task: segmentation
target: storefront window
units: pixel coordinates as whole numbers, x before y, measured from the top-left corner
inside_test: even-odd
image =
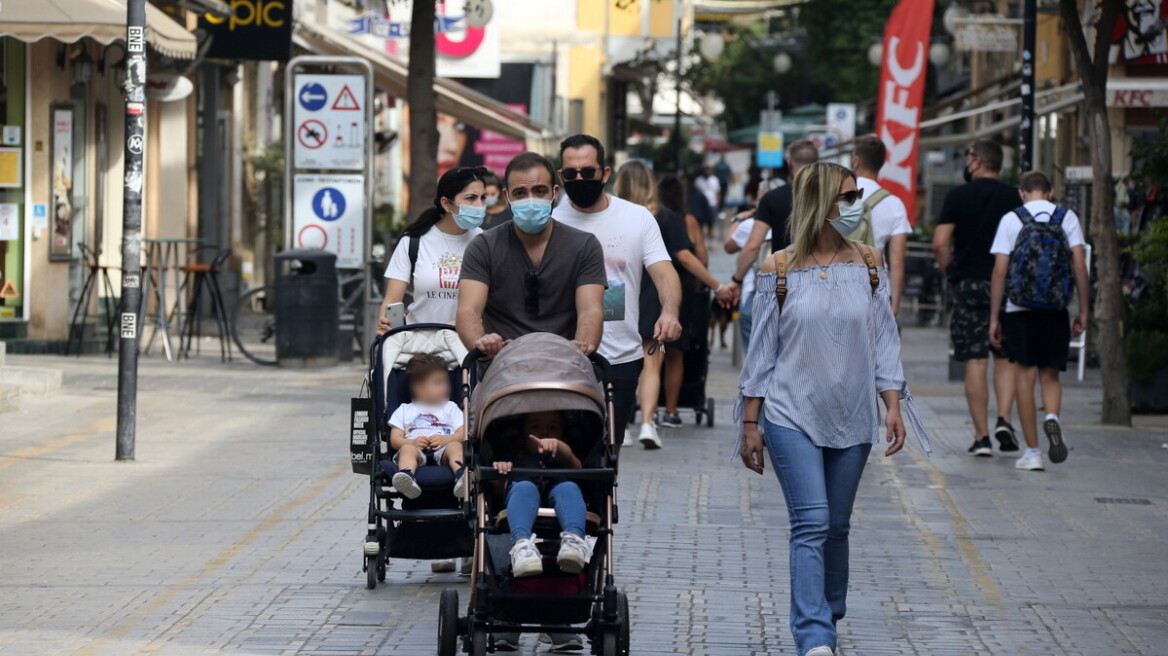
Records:
[[[25,124],[25,44],[10,38],[0,38],[0,232],[0,337],[8,335],[3,323],[23,319],[25,309],[24,245],[25,228],[24,187],[27,175],[23,169],[26,143]]]

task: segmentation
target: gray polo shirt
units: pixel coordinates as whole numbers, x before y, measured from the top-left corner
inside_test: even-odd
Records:
[[[486,333],[498,333],[504,340],[513,339],[534,332],[549,332],[568,339],[575,338],[577,319],[575,295],[578,286],[590,284],[607,285],[603,251],[596,237],[591,234],[572,228],[553,219],[552,233],[537,271],[534,267],[510,220],[490,229],[471,241],[463,256],[460,280],[474,280],[488,285],[489,291],[483,318]],[[538,313],[531,312],[528,303],[529,292],[538,296]],[[528,283],[527,278],[530,271],[535,271],[538,282]]]

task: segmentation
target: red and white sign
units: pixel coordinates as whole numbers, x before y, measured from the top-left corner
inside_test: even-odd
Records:
[[[359,102],[348,85],[344,85],[332,106],[331,110],[348,111],[360,111],[361,107]]]
[[[289,96],[293,123],[296,127],[296,139],[292,144],[293,166],[297,169],[363,171],[366,167],[367,141],[371,135],[369,129],[369,109],[366,105],[366,88],[364,76],[343,74],[299,74],[294,75],[294,87]]]
[[[297,138],[301,146],[310,149],[317,149],[327,143],[328,137],[328,131],[326,126],[318,120],[309,120],[304,122],[298,127],[297,134]]]
[[[879,175],[879,184],[904,203],[910,222],[915,223],[915,213],[920,123],[934,9],[934,0],[900,0],[886,24],[884,35],[883,59],[878,104],[877,133],[888,149],[888,158]]]
[[[1163,79],[1147,78],[1122,78],[1108,81],[1106,89],[1107,106],[1116,107],[1163,107],[1168,106],[1168,81]]]

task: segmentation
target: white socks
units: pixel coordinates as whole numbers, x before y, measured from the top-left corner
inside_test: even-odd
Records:
[[[1058,416],[1054,414],[1048,413],[1045,417],[1046,421],[1052,420],[1059,421],[1059,420]]]

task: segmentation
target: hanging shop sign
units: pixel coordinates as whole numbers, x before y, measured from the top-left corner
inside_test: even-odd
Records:
[[[220,17],[209,13],[201,14],[199,21],[199,28],[206,31],[211,40],[206,56],[210,58],[256,60],[288,61],[291,53],[293,21],[292,8],[293,0],[229,0],[232,13],[229,17]]]
[[[73,199],[73,171],[74,167],[73,146],[74,112],[72,106],[54,105],[51,109],[51,145],[50,149],[51,161],[51,204],[52,228],[49,249],[50,260],[61,261],[71,259],[74,208]]]

